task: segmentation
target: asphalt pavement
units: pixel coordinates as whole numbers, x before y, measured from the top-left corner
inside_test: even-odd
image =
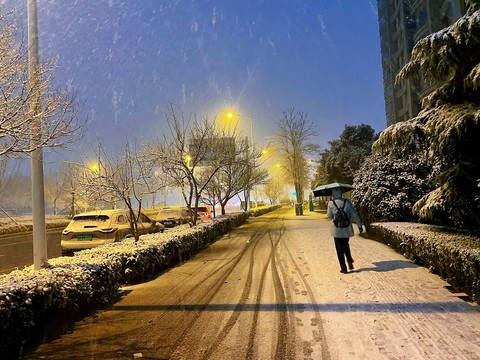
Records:
[[[383,244],[357,236],[350,240],[355,269],[347,274],[340,274],[333,241],[329,232],[330,221],[321,213],[306,211],[303,216],[295,216],[294,208],[284,208],[260,217],[248,219],[248,223],[227,234],[185,264],[174,268],[145,283],[123,288],[123,298],[108,309],[75,324],[72,330],[53,341],[41,345],[27,359],[76,359],[326,359],[480,359],[480,306],[463,300],[460,295],[449,291],[448,283],[413,263]]]

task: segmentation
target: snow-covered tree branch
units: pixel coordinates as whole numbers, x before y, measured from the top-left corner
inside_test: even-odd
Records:
[[[16,156],[29,153],[41,147],[64,147],[78,139],[82,134],[82,124],[77,121],[78,109],[70,87],[62,89],[56,85],[54,75],[55,65],[53,61],[43,61],[34,73],[28,74],[27,51],[23,44],[17,41],[17,27],[9,22],[7,16],[0,14],[0,21],[2,25],[0,31],[0,156]],[[40,93],[39,104],[33,107],[31,105],[37,97]],[[39,81],[30,81],[31,77]]]

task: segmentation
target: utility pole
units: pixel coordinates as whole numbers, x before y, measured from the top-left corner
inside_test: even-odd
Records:
[[[250,189],[251,175],[252,175],[250,166],[249,155],[249,148],[248,139],[246,136],[245,140],[246,148],[246,157],[247,165],[248,181],[247,186],[245,190],[245,208],[246,212],[251,210],[250,199]]]
[[[47,253],[45,215],[44,180],[43,165],[43,149],[40,147],[31,153],[31,174],[32,196],[33,234],[33,251],[34,269],[39,271],[47,258]],[[34,146],[39,146],[42,135],[41,119],[37,117],[41,114],[40,72],[39,69],[37,11],[37,0],[27,0],[28,36],[28,54],[29,80],[32,91],[32,97],[29,105],[33,119],[31,141]]]

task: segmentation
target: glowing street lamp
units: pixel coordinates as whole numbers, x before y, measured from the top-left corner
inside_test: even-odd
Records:
[[[190,168],[190,166],[191,156],[187,155],[185,158],[185,162],[186,162],[188,168]]]
[[[228,111],[226,115],[227,118],[231,120],[235,118],[235,117],[240,118],[248,118],[250,121],[250,134],[252,150],[254,147],[253,128],[253,117],[251,116],[246,116],[235,114],[234,112],[230,111]]]
[[[245,117],[249,118],[250,122],[250,135],[251,141],[252,151],[254,151],[253,127],[253,117],[251,116],[245,116],[235,115],[233,111],[228,111],[225,116],[229,119],[233,119],[236,117]],[[246,210],[250,210],[250,190],[248,187],[245,191],[245,196]],[[246,150],[247,154],[247,159],[248,157],[248,146]]]

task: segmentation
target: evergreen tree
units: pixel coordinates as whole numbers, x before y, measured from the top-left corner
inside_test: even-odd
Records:
[[[432,169],[438,170],[439,174],[431,183],[435,188],[428,192],[415,204],[413,211],[422,221],[465,228],[480,228],[480,212],[478,180],[480,176],[480,149],[478,140],[480,135],[480,39],[480,0],[471,0],[466,2],[469,7],[466,15],[450,26],[426,37],[418,42],[413,49],[411,60],[397,75],[397,82],[410,77],[422,75],[424,79],[438,85],[437,89],[423,100],[423,109],[417,117],[394,125],[385,130],[373,146],[374,153],[390,159],[407,158],[414,155],[424,157]]]
[[[371,148],[376,137],[374,129],[370,126],[363,123],[357,126],[345,125],[345,129],[337,140],[329,141],[330,149],[326,149],[321,153],[318,167],[312,185],[313,189],[318,185],[336,182],[352,184],[355,173],[360,167],[367,156],[371,154]]]

